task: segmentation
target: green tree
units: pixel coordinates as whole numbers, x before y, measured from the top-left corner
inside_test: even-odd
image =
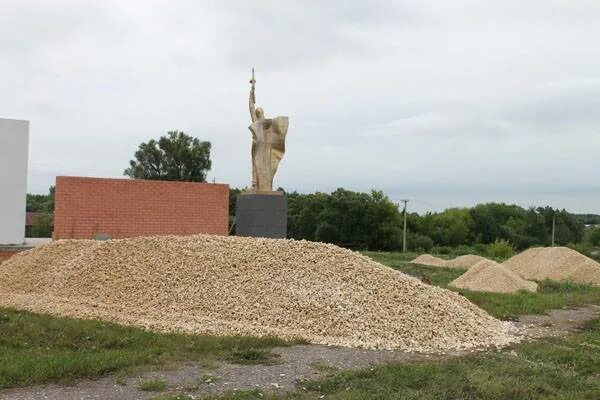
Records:
[[[135,160],[130,160],[130,167],[124,171],[124,175],[137,179],[184,181],[205,182],[207,173],[211,167],[210,153],[211,147],[210,142],[191,137],[180,131],[170,131],[167,136],[161,136],[158,141],[153,139],[141,144],[135,154]]]
[[[593,246],[600,246],[600,227],[597,227],[593,228],[589,228],[585,233],[585,238],[588,243]]]
[[[398,249],[401,245],[401,215],[396,204],[392,203],[382,192],[374,191],[370,193],[353,192],[340,188],[330,194],[318,193],[304,195],[296,192],[290,193],[288,197],[288,236],[292,238],[321,241],[351,247],[359,247],[377,250],[385,250]]]
[[[27,194],[26,203],[26,210],[29,212],[45,212],[50,213],[54,211],[54,200],[55,186],[50,186],[48,195],[40,194]]]
[[[31,231],[31,236],[35,238],[47,238],[52,237],[53,225],[53,215],[49,213],[40,213],[34,221],[33,220]]]

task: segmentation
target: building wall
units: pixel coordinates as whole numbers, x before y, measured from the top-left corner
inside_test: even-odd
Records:
[[[17,246],[13,248],[0,248],[0,263],[7,260],[16,254],[20,252],[25,251],[31,249],[31,247],[27,247]]]
[[[61,176],[56,179],[54,226],[54,239],[89,239],[101,234],[114,238],[169,234],[187,235],[201,233],[228,235],[229,186],[224,184],[215,184],[145,180],[68,177]]]
[[[0,118],[0,236],[0,244],[20,244],[24,242],[25,226],[24,226],[26,206],[29,136],[29,121],[5,119]]]

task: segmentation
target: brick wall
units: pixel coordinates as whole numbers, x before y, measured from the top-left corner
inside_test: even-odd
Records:
[[[5,248],[0,248],[0,262],[6,261],[7,260],[14,255],[22,251],[29,250],[29,248],[25,247],[18,247],[13,249]]]
[[[224,184],[213,184],[143,180],[72,177],[59,176],[56,181],[54,225],[54,239],[74,238],[79,239],[88,239],[97,234],[105,234],[112,238],[118,238],[149,235],[172,234],[186,235],[200,233],[228,235],[229,186]]]

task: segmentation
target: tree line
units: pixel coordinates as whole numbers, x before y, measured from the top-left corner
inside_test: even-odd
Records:
[[[499,240],[507,242],[516,249],[520,250],[536,245],[551,246],[553,218],[555,222],[555,245],[581,244],[585,239],[595,246],[600,245],[600,228],[586,230],[582,218],[565,210],[559,210],[548,206],[524,208],[520,206],[501,203],[487,203],[468,208],[452,208],[439,212],[429,212],[422,215],[415,213],[407,213],[407,248],[412,251],[429,251],[434,247],[449,247],[483,245],[491,244]],[[397,250],[401,248],[403,237],[403,212],[385,195],[379,191],[368,193],[354,192],[341,188],[329,194],[325,193],[302,194],[295,192],[288,194],[288,237],[293,238],[334,243],[343,246],[380,250]]]

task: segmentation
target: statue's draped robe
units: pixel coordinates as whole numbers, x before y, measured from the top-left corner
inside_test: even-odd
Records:
[[[249,128],[252,133],[252,182],[253,190],[260,192],[272,192],[272,188],[273,178],[285,151],[285,140],[289,123],[288,117],[277,117],[272,119],[260,119],[252,123]]]

